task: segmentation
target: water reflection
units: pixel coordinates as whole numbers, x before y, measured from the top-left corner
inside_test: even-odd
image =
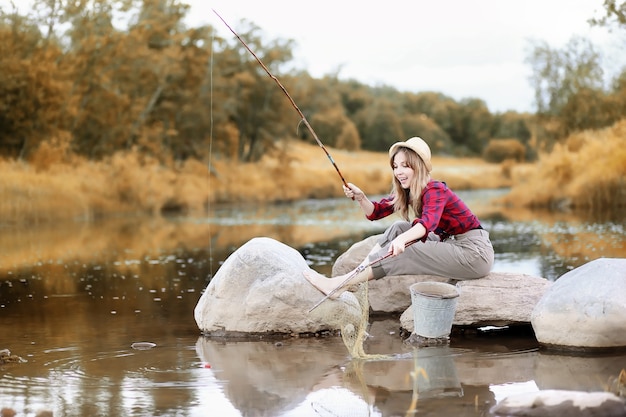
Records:
[[[356,241],[383,230],[388,223],[365,221],[352,201],[342,199],[256,207],[216,207],[207,218],[134,219],[118,218],[91,224],[78,223],[27,229],[4,228],[0,236],[0,349],[8,349],[28,362],[0,364],[0,407],[11,407],[21,415],[33,415],[39,410],[52,410],[55,415],[145,415],[296,416],[345,415],[350,410],[362,410],[364,415],[380,416],[403,415],[413,407],[421,415],[483,415],[496,400],[494,391],[506,391],[508,386],[565,389],[601,390],[624,366],[625,355],[590,357],[551,355],[538,351],[533,337],[503,336],[454,337],[449,347],[434,350],[416,349],[400,341],[397,318],[373,319],[364,351],[389,356],[386,360],[359,362],[351,361],[340,338],[290,338],[283,340],[234,341],[202,338],[193,319],[193,309],[212,275],[232,252],[253,237],[268,236],[298,249],[316,269],[328,273],[336,257]],[[495,269],[520,272],[555,279],[571,268],[601,256],[625,257],[623,219],[608,218],[600,221],[572,216],[506,210],[488,202],[498,191],[463,193],[491,234],[497,254]],[[154,342],[155,348],[141,351],[132,347],[134,342]]]
[[[296,408],[320,382],[332,375],[338,364],[346,361],[347,352],[340,338],[313,339],[288,339],[281,341],[227,342],[200,337],[196,346],[198,355],[204,362],[209,363],[217,378],[224,381],[224,394],[235,408],[246,411],[246,415],[278,415]]]
[[[369,410],[373,416],[403,415],[415,405],[414,411],[428,415],[483,415],[495,402],[494,386],[499,386],[499,393],[513,392],[513,384],[544,389],[560,389],[594,391],[603,391],[608,380],[623,365],[624,355],[606,356],[596,358],[555,355],[540,352],[532,342],[492,338],[480,340],[453,340],[450,346],[416,348],[405,345],[396,338],[384,337],[385,331],[394,326],[394,320],[378,320],[373,322],[372,332],[381,342],[369,340],[367,348],[370,353],[377,352],[387,356],[383,359],[364,361],[350,360],[341,345],[334,340],[289,339],[279,346],[271,342],[232,342],[202,338],[198,338],[197,355],[217,368],[215,376],[223,381],[224,395],[244,415],[307,416],[328,415],[349,415],[348,410]]]

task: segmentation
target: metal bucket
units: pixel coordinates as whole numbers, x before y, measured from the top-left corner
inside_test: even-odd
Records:
[[[414,333],[425,338],[445,338],[450,335],[456,309],[459,293],[458,289],[454,286],[450,284],[438,282],[421,282],[410,285],[410,290],[412,303],[414,323]]]

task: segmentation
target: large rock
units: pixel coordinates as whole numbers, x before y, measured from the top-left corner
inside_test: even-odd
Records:
[[[445,277],[425,275],[390,276],[369,283],[369,302],[372,311],[376,313],[402,313],[401,322],[402,327],[409,331],[413,331],[413,317],[409,287],[414,283],[427,281],[444,282],[456,285],[460,293],[453,325],[462,326],[482,326],[489,325],[500,326],[522,324],[529,324],[533,308],[551,284],[551,282],[543,278],[525,274],[493,272],[481,279],[459,281]],[[332,272],[334,276],[351,271],[365,258],[378,239],[378,234],[356,243],[337,259]]]
[[[593,349],[616,348],[626,347],[626,259],[600,258],[575,269],[561,276],[539,301],[532,312],[531,322],[538,341],[547,347],[577,350],[581,348]]]
[[[261,237],[252,239],[230,255],[212,279],[195,307],[194,316],[199,329],[206,335],[219,336],[237,336],[253,334],[282,333],[314,333],[329,330],[339,330],[345,323],[352,323],[355,327],[361,321],[361,310],[356,298],[351,292],[345,292],[336,300],[327,300],[309,314],[308,310],[324,296],[304,278],[303,272],[309,268],[305,260],[299,252],[273,239]]]
[[[551,282],[543,278],[517,273],[504,273],[492,272],[486,277],[474,280],[456,281],[451,280],[450,283],[455,283],[459,291],[459,296],[453,322],[454,326],[480,327],[485,326],[503,326],[526,325],[530,324],[533,308],[545,292],[551,286]],[[413,315],[413,308],[411,304],[400,317],[401,327],[410,332],[414,330]],[[430,280],[430,277],[419,276],[420,280]]]

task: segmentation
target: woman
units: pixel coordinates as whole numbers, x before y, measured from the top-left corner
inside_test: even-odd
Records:
[[[370,201],[361,189],[350,183],[343,187],[346,196],[357,201],[368,219],[377,220],[398,212],[404,220],[396,222],[387,229],[367,256],[355,270],[340,276],[328,278],[312,270],[304,272],[306,279],[327,296],[334,291],[335,297],[352,285],[374,279],[399,275],[436,275],[460,280],[484,277],[490,272],[494,261],[494,251],[487,231],[482,228],[478,219],[458,196],[449,189],[444,182],[432,180],[430,176],[432,169],[430,148],[420,137],[413,137],[404,142],[398,142],[392,145],[389,151],[390,161],[393,172],[393,188],[390,196],[379,201]],[[409,220],[412,213],[415,217]]]

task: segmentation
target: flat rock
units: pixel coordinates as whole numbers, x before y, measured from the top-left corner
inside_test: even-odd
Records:
[[[460,295],[459,296],[453,321],[453,326],[465,326],[469,327],[529,325],[533,308],[547,289],[551,286],[551,282],[543,278],[517,273],[493,272],[483,278],[473,280],[455,281],[450,279],[450,283],[455,283]],[[413,307],[411,304],[402,314],[400,320],[401,326],[409,332],[413,332]],[[422,276],[420,280],[429,279]]]

